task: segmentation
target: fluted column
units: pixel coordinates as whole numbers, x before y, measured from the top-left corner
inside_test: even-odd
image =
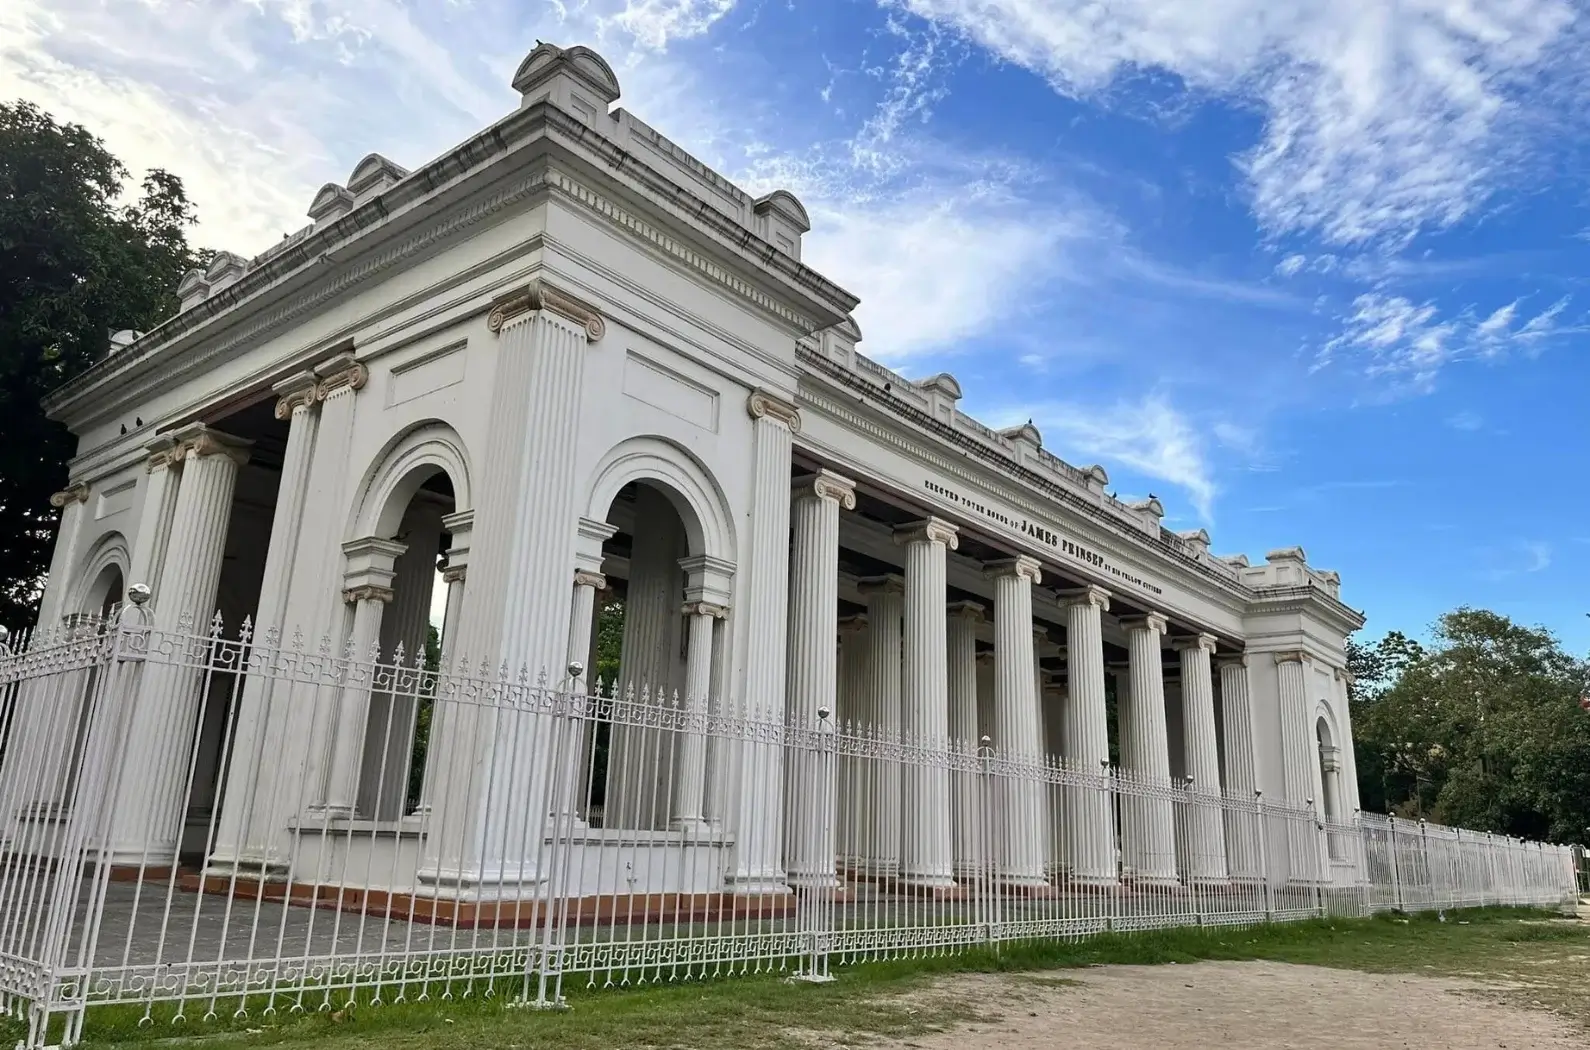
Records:
[[[868,709],[871,718],[870,733],[880,744],[871,760],[866,789],[866,809],[869,819],[865,842],[865,872],[879,877],[894,876],[899,871],[901,783],[902,704],[904,580],[893,575],[861,581],[859,588],[868,605],[871,680]]]
[[[700,601],[686,604],[682,611],[688,625],[686,673],[681,705],[686,716],[683,731],[679,734],[674,775],[670,826],[676,830],[699,831],[707,827],[705,804],[708,746],[706,722],[710,710],[715,632],[717,622],[726,618],[728,610],[722,606]]]
[[[984,736],[991,738],[995,717],[995,668],[996,658],[992,649],[978,652],[976,658],[976,732],[971,742],[977,747],[981,749]]]
[[[797,736],[786,771],[786,860],[791,885],[814,890],[838,886],[835,863],[837,771],[832,750],[837,686],[838,554],[840,509],[855,509],[854,482],[824,469],[796,483],[793,490],[788,666],[788,725],[799,734],[826,733],[827,740],[814,736]]]
[[[408,799],[414,735],[429,627],[431,602],[443,532],[441,507],[421,495],[413,500],[404,515],[399,531],[409,548],[394,562],[393,597],[382,617],[379,648],[382,671],[369,703],[358,811],[379,820],[395,820],[403,816]]]
[[[901,880],[916,887],[941,888],[954,886],[948,756],[947,551],[957,546],[956,526],[935,518],[896,529],[896,540],[906,547],[905,604],[902,687],[902,718],[906,743],[916,750],[907,772],[909,783],[905,789],[901,854]]]
[[[1233,880],[1251,882],[1262,877],[1258,839],[1260,832],[1257,814],[1248,812],[1243,808],[1256,799],[1256,781],[1252,703],[1248,677],[1248,658],[1244,655],[1218,661],[1226,778],[1224,788],[1236,805],[1226,811],[1225,819],[1228,871]]]
[[[838,727],[847,738],[855,739],[871,725],[870,696],[872,683],[870,630],[867,615],[849,616],[839,621],[840,652],[839,657]],[[842,755],[839,759],[839,784],[837,794],[838,851],[846,868],[856,872],[864,869],[866,835],[870,828],[868,784],[871,768],[867,760],[854,755]]]
[[[370,710],[374,692],[389,681],[389,668],[381,666],[380,640],[383,616],[394,595],[395,563],[409,549],[398,541],[369,537],[345,543],[344,603],[353,606],[352,626],[346,645],[347,668],[334,713],[331,754],[319,813],[333,817],[349,817],[358,812]]]
[[[456,718],[455,710],[460,701],[461,678],[469,673],[469,655],[456,652],[461,612],[466,588],[474,511],[464,509],[441,519],[449,541],[440,575],[446,594],[440,640],[440,672],[437,682],[437,695],[432,702],[429,733],[425,749],[419,802],[415,808],[415,814],[426,818],[432,810],[438,778],[451,773],[461,760],[450,722]]]
[[[615,526],[600,520],[581,518],[578,525],[567,656],[564,672],[571,703],[571,722],[563,727],[568,739],[559,741],[559,746],[573,751],[567,766],[571,781],[561,789],[564,797],[555,804],[558,826],[571,828],[588,826],[596,736],[597,707],[583,698],[598,690],[610,696],[613,683],[597,681],[597,636],[601,606],[611,586],[603,572],[605,543],[618,531]],[[580,673],[573,673],[577,663]]]
[[[160,436],[148,445],[147,474],[136,533],[130,555],[128,583],[144,583],[151,588],[152,602],[160,600],[156,589],[161,579],[168,546],[185,450],[170,433]],[[309,399],[314,400],[314,389],[311,384]]]
[[[77,483],[50,496],[50,505],[62,512],[55,533],[55,540],[44,594],[41,599],[37,624],[40,631],[38,642],[46,641],[49,633],[55,629],[63,614],[78,611],[66,609],[66,596],[76,581],[70,579],[78,540],[90,493],[87,484]],[[130,577],[128,584],[143,582],[143,577]],[[162,482],[167,468],[162,465]]]
[[[290,692],[273,673],[247,675],[234,722],[234,740],[226,773],[228,789],[221,793],[222,809],[210,865],[213,870],[245,861],[255,865],[277,862],[280,841],[276,833],[297,793],[291,780],[282,780],[282,763],[276,759],[287,749],[285,708]],[[288,421],[288,434],[255,620],[256,646],[251,657],[257,667],[266,668],[276,658],[293,627],[285,622],[289,583],[299,547],[307,487],[318,428],[318,382],[313,373],[302,372],[276,384],[275,419]],[[151,464],[149,499],[168,502],[170,466]],[[155,509],[149,520],[169,519],[166,513]]]
[[[202,690],[208,679],[202,665],[216,600],[237,473],[247,458],[248,443],[196,423],[173,434],[180,447],[183,465],[154,616],[154,630],[185,655],[180,663],[146,666],[128,731],[127,754],[134,756],[145,771],[119,799],[113,825],[114,851],[154,862],[174,860],[184,822],[192,747],[204,700]]]
[[[1152,614],[1121,623],[1128,632],[1130,665],[1129,713],[1124,719],[1131,732],[1122,737],[1122,767],[1128,775],[1121,794],[1123,813],[1123,865],[1140,883],[1173,884],[1177,881],[1175,841],[1165,709],[1161,641],[1168,624],[1163,616]]]
[[[1201,634],[1178,643],[1180,659],[1186,770],[1191,779],[1191,811],[1187,822],[1189,879],[1205,883],[1221,883],[1227,880],[1226,856],[1210,655],[1217,649],[1217,640],[1211,635]]]
[[[1052,878],[1070,870],[1070,838],[1071,823],[1068,807],[1072,793],[1063,782],[1063,770],[1067,769],[1066,711],[1069,701],[1064,672],[1047,672],[1040,670],[1037,681],[1040,698],[1041,723],[1045,742],[1045,765],[1044,784],[1047,814],[1047,867]]]
[[[782,724],[786,718],[790,551],[790,479],[793,433],[799,429],[799,414],[794,405],[769,391],[757,390],[746,401],[752,421],[752,476],[750,505],[747,520],[750,532],[745,570],[745,643],[748,647],[742,695],[749,716]],[[747,742],[739,749],[738,808],[734,829],[737,844],[730,882],[742,894],[781,892],[787,888],[780,855],[783,842],[783,753],[780,746]]]
[[[78,702],[88,687],[87,671],[57,672],[26,678],[18,684],[10,702],[15,704],[6,752],[9,757],[0,769],[0,801],[9,811],[0,823],[0,834],[10,838],[16,829],[9,822],[32,811],[32,806],[69,804],[66,795],[73,789],[74,769],[78,764],[75,746],[87,706]],[[77,583],[69,577],[90,494],[87,484],[78,483],[50,496],[51,505],[61,510],[51,562],[36,627],[27,645],[35,650],[89,636],[99,628],[79,616],[80,610],[70,607],[66,597]],[[20,651],[21,640],[13,640],[14,651]],[[133,577],[123,583],[143,582]]]
[[[1033,558],[1020,557],[988,567],[995,584],[995,700],[992,745],[998,758],[994,768],[994,859],[998,879],[1014,887],[1044,887],[1046,803],[1042,789],[1041,768],[1043,747],[1034,666],[1032,607],[1032,586],[1041,580],[1039,565]]]
[[[1072,875],[1074,882],[1106,886],[1116,881],[1115,823],[1105,774],[1109,757],[1109,748],[1101,616],[1109,607],[1109,593],[1092,585],[1067,596],[1067,626],[1069,702],[1067,706],[1067,756],[1077,770],[1095,781],[1074,791],[1069,805]]]
[[[973,765],[978,755],[978,689],[979,669],[976,648],[977,628],[985,619],[985,606],[972,602],[958,602],[950,605],[948,627],[948,705],[950,746],[958,757],[957,766]],[[954,868],[957,879],[974,878],[982,869],[982,825],[984,808],[980,773],[974,769],[959,768],[951,778],[952,831]]]

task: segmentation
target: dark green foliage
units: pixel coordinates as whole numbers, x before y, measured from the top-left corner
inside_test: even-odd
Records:
[[[0,104],[0,418],[5,420],[5,441],[0,443],[0,623],[13,629],[31,624],[48,566],[57,514],[47,500],[65,486],[74,440],[64,427],[43,417],[40,398],[103,358],[112,330],[149,330],[176,311],[175,289],[183,273],[202,259],[185,241],[195,216],[178,177],[157,169],[145,175],[135,200],[121,201],[129,172],[82,126],[58,123],[30,103]]]
[[[1550,632],[1518,625],[1503,615],[1464,607],[1440,618],[1428,650],[1395,632],[1371,646],[1350,644],[1350,669],[1357,675],[1352,708],[1361,800],[1365,810],[1394,812],[1479,830],[1560,841],[1583,841],[1590,821],[1590,717],[1577,706],[1586,681],[1586,664],[1568,654]]]

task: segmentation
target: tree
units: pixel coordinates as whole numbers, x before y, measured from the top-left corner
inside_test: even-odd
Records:
[[[148,330],[177,311],[175,289],[183,273],[206,258],[187,245],[186,232],[196,219],[179,178],[159,169],[148,172],[134,201],[121,203],[128,172],[99,139],[78,124],[59,124],[35,106],[22,102],[0,106],[0,418],[4,418],[7,438],[0,450],[0,623],[15,629],[32,623],[48,565],[57,516],[48,497],[68,484],[67,467],[75,442],[64,426],[46,419],[39,405],[42,396],[85,371],[105,354],[112,330]]]
[[[1496,613],[1464,607],[1440,618],[1428,651],[1398,636],[1385,638],[1358,661],[1370,674],[1369,685],[1355,700],[1353,715],[1361,797],[1365,809],[1389,809],[1474,829],[1536,838],[1581,841],[1590,818],[1590,721],[1578,707],[1588,668],[1563,650],[1551,632],[1519,625]]]

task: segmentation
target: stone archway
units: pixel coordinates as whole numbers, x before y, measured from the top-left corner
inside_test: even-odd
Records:
[[[336,730],[339,742],[356,737],[359,747],[340,744],[334,780],[345,787],[339,801],[364,818],[392,822],[424,806],[426,761],[432,737],[434,671],[439,671],[447,613],[457,611],[471,520],[471,480],[462,439],[450,426],[433,420],[407,430],[390,442],[367,473],[351,515],[345,544],[346,572],[339,582],[353,607],[349,644],[360,660],[376,653],[373,688],[367,691],[365,704],[347,704]]]
[[[587,503],[587,521],[604,522],[612,533],[602,551],[609,589],[599,603],[592,637],[608,639],[609,652],[594,652],[597,675],[607,678],[585,764],[590,808],[605,826],[653,831],[681,825],[698,826],[706,820],[705,741],[667,728],[682,710],[709,708],[714,700],[714,679],[724,657],[734,563],[734,528],[722,492],[706,468],[684,449],[660,438],[640,437],[615,446],[597,467]]]

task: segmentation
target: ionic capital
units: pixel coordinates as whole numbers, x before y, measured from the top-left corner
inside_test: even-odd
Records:
[[[293,375],[273,385],[272,390],[279,396],[274,411],[275,419],[282,421],[289,420],[295,410],[311,408],[319,399],[319,384],[315,375],[311,372],[305,371]]]
[[[681,609],[685,616],[704,616],[716,619],[726,619],[729,611],[727,607],[723,605],[704,601],[686,602]]]
[[[795,405],[764,389],[756,389],[748,396],[747,407],[749,415],[755,420],[766,418],[785,425],[794,435],[800,432],[800,413]]]
[[[395,595],[391,588],[373,585],[363,585],[343,590],[343,600],[347,603],[352,604],[369,601],[369,602],[390,603]]]
[[[1200,649],[1213,654],[1218,646],[1218,640],[1215,636],[1204,633],[1195,635],[1179,637],[1173,641],[1173,647],[1179,651]]]
[[[1168,620],[1164,615],[1152,612],[1140,616],[1124,618],[1119,622],[1122,628],[1129,631],[1149,630],[1160,637],[1168,632]]]
[[[903,545],[922,542],[941,543],[951,550],[958,549],[958,527],[935,516],[922,520],[895,527],[893,534],[896,543]]]
[[[1013,558],[987,563],[984,567],[985,575],[990,578],[1014,577],[1027,579],[1034,585],[1042,583],[1040,562],[1024,554]]]
[[[604,574],[583,569],[577,569],[573,575],[573,586],[578,587],[590,587],[597,591],[605,590],[607,586],[607,579]]]
[[[181,445],[169,433],[158,437],[145,448],[148,454],[146,469],[150,473],[160,469],[167,468],[181,461],[184,451]]]
[[[460,565],[442,570],[441,577],[444,583],[449,584],[464,582],[467,578],[467,565]]]
[[[951,603],[947,606],[947,617],[954,619],[961,619],[973,623],[986,622],[986,609],[984,605],[973,601],[959,601]]]
[[[60,509],[79,502],[86,503],[89,497],[89,487],[84,483],[79,482],[71,485],[67,488],[51,495],[49,499],[51,506]]]
[[[1216,666],[1223,670],[1227,668],[1241,668],[1246,669],[1249,665],[1247,653],[1237,654],[1237,655],[1222,657],[1216,661]]]
[[[858,633],[866,630],[869,625],[869,620],[866,614],[862,613],[841,618],[838,622],[838,628],[841,634],[852,633]]]
[[[996,656],[994,650],[979,650],[976,654],[975,660],[978,665],[987,666],[994,666],[996,663]]]
[[[1082,605],[1090,605],[1098,607],[1102,613],[1109,611],[1111,594],[1105,589],[1096,585],[1088,585],[1078,589],[1059,592],[1057,596],[1063,606]]]
[[[862,579],[857,582],[857,589],[862,596],[884,595],[904,595],[904,578],[897,574],[888,574],[882,576],[870,577]]]
[[[345,390],[356,392],[364,387],[368,380],[368,368],[348,355],[340,355],[315,370],[320,377],[316,392],[316,400],[324,401],[340,391]]]
[[[1272,655],[1277,665],[1288,663],[1293,663],[1302,664],[1307,658],[1307,654],[1301,650],[1277,651]]]
[[[844,510],[854,510],[856,506],[855,481],[823,468],[813,475],[796,479],[792,487],[792,496],[797,499],[808,497],[835,502]]]
[[[1343,681],[1350,688],[1355,684],[1356,680],[1355,676],[1345,667],[1338,667],[1333,669],[1333,675],[1336,680]]]
[[[588,343],[600,340],[605,334],[605,321],[595,307],[567,293],[548,285],[544,280],[536,279],[523,288],[512,291],[500,297],[495,301],[487,318],[487,330],[497,335],[514,320],[535,311],[542,310],[555,314],[584,328]]]
[[[176,443],[173,453],[185,459],[190,454],[197,459],[218,455],[228,457],[240,467],[248,461],[251,442],[214,430],[203,424],[194,424],[177,431],[172,435]]]

